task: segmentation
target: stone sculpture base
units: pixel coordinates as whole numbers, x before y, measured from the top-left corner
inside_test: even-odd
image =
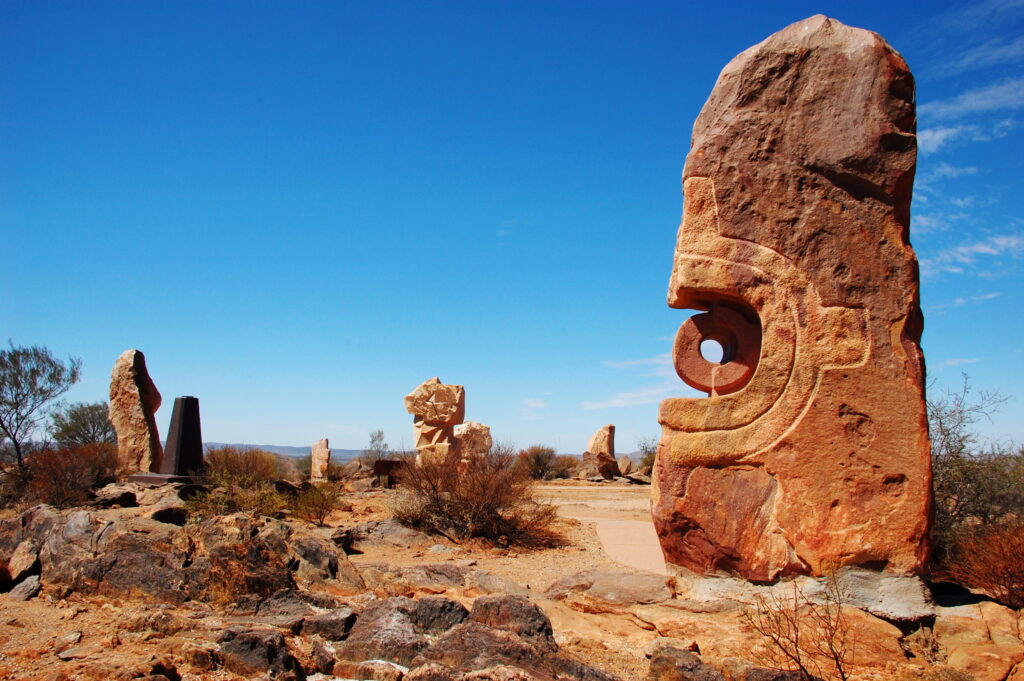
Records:
[[[146,472],[140,472],[127,477],[127,482],[149,485],[161,485],[173,483],[198,484],[202,484],[208,480],[205,476],[178,475]]]

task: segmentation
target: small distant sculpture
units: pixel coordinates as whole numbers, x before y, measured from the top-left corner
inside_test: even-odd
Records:
[[[324,438],[313,444],[311,450],[311,461],[310,482],[317,483],[327,481],[331,455],[328,438]]]
[[[463,386],[443,384],[437,376],[425,381],[404,398],[405,407],[410,414],[414,415],[413,429],[415,446],[418,452],[418,462],[424,458],[437,458],[445,461],[457,455],[458,441],[455,437],[454,427],[462,423],[465,415],[465,390]]]
[[[599,429],[589,440],[587,451],[583,453],[580,477],[600,477],[610,480],[620,475],[619,465],[615,458],[614,440],[615,426],[610,424]]]
[[[927,556],[931,505],[931,475],[926,414],[917,262],[907,237],[917,149],[914,79],[903,58],[879,35],[818,15],[792,25],[738,55],[724,68],[696,123],[683,177],[684,206],[668,293],[668,306],[701,311],[681,325],[674,347],[675,369],[683,381],[709,396],[663,400],[658,418],[663,427],[653,472],[652,513],[667,563],[700,574],[728,573],[764,583],[797,573],[818,576],[842,566],[862,566],[902,575],[919,573]],[[724,352],[720,362],[705,358],[701,344],[715,340]]]
[[[159,472],[166,475],[179,476],[196,474],[203,467],[203,448],[199,404],[199,399],[191,396],[175,397],[167,440]]]
[[[162,464],[163,451],[155,420],[155,413],[160,407],[162,399],[147,370],[144,354],[136,349],[129,349],[120,355],[113,367],[109,393],[109,416],[117,435],[119,476],[123,477],[138,472],[159,472]]]

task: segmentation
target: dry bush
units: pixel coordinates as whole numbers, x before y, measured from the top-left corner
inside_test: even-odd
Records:
[[[284,476],[278,458],[272,453],[256,449],[244,450],[232,447],[207,450],[204,459],[204,469],[217,485],[242,487],[248,489],[254,489],[262,483],[280,479]]]
[[[337,485],[327,483],[323,484],[306,486],[296,497],[292,504],[292,511],[296,516],[322,527],[330,513],[337,509],[341,506],[342,499],[341,490]]]
[[[581,462],[579,458],[569,455],[557,455],[553,461],[548,479],[567,479],[572,477],[575,473]]]
[[[655,460],[657,450],[658,438],[654,437],[644,437],[639,439],[637,445],[642,457],[637,469],[641,473],[645,475],[651,475]]]
[[[262,482],[248,488],[236,486],[219,487],[206,492],[200,492],[186,501],[185,506],[191,517],[203,518],[242,513],[246,513],[256,517],[266,516],[273,517],[279,516],[288,503],[286,497],[276,491],[273,485],[267,482]]]
[[[810,601],[794,582],[790,596],[782,597],[771,591],[767,597],[758,594],[754,608],[744,613],[742,620],[768,642],[767,652],[761,663],[781,670],[798,672],[801,681],[813,681],[820,678],[838,679],[842,681],[849,679],[854,656],[855,636],[843,611],[842,591],[834,574],[829,574],[825,592],[821,603]]]
[[[944,568],[945,574],[954,581],[970,588],[983,591],[1000,603],[1015,609],[1024,608],[1024,520],[1016,520],[995,525],[981,526],[960,532],[953,543],[950,558]]]
[[[90,499],[92,490],[115,481],[118,462],[116,445],[105,443],[95,443],[60,449],[46,449],[31,455],[27,462],[27,483],[25,494],[29,499],[59,507],[68,507],[84,503]]]
[[[510,446],[496,445],[486,454],[460,467],[457,461],[426,457],[418,464],[410,454],[402,457],[403,464],[399,477],[400,488],[391,503],[393,515],[401,522],[413,527],[442,534],[457,542],[476,537],[494,541],[527,544],[555,541],[550,528],[556,516],[554,507],[536,503],[532,496],[532,481],[525,467],[518,465],[518,456]]]
[[[518,464],[525,467],[527,473],[532,479],[541,480],[550,478],[557,455],[553,448],[541,445],[532,445],[518,454],[519,459]]]

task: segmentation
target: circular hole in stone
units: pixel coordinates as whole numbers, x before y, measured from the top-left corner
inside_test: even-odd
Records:
[[[719,341],[712,339],[706,339],[700,342],[700,355],[706,360],[713,363],[722,363],[724,355],[724,349],[722,345]]]

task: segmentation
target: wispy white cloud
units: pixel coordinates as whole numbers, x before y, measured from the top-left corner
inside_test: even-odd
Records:
[[[979,358],[952,358],[939,363],[938,368],[954,367],[978,363],[978,362],[983,361]]]
[[[972,175],[977,174],[978,169],[972,166],[958,167],[945,162],[941,162],[930,170],[929,174],[933,177],[943,179],[949,179],[958,178],[967,175]]]
[[[959,54],[957,58],[944,65],[943,70],[943,75],[951,76],[973,70],[1014,63],[1024,59],[1024,34],[1010,38],[998,37],[987,40],[980,44],[971,47]]]
[[[960,125],[954,126],[945,126],[919,130],[917,136],[919,148],[921,152],[926,154],[936,152],[947,143],[959,138],[966,134],[972,126]]]
[[[618,392],[603,400],[597,401],[585,401],[581,403],[581,407],[586,410],[593,410],[609,408],[618,408],[657,403],[668,397],[677,396],[683,393],[685,388],[684,384],[678,382],[668,383],[645,387],[630,391]]]
[[[922,275],[930,276],[943,272],[962,274],[969,270],[976,269],[980,259],[1005,257],[1020,258],[1024,253],[1024,233],[1009,233],[989,236],[981,240],[941,250],[937,254],[920,259]]]
[[[1000,292],[990,292],[988,293],[970,296],[961,296],[940,304],[931,306],[927,310],[928,314],[941,313],[953,308],[958,308],[968,304],[974,304],[996,299],[1003,294]]]
[[[601,362],[604,366],[616,369],[626,369],[646,367],[650,370],[642,375],[664,377],[675,375],[671,353],[664,353],[653,357],[630,360],[616,361],[608,360]]]
[[[540,418],[540,414],[538,412],[549,407],[549,402],[541,398],[529,397],[522,398],[522,405],[519,410],[522,417],[527,420],[536,420]]]
[[[917,110],[921,116],[937,119],[953,119],[977,113],[1006,110],[1015,110],[1024,108],[1024,77],[1009,78],[1001,82],[972,89],[950,98],[924,103]]]

